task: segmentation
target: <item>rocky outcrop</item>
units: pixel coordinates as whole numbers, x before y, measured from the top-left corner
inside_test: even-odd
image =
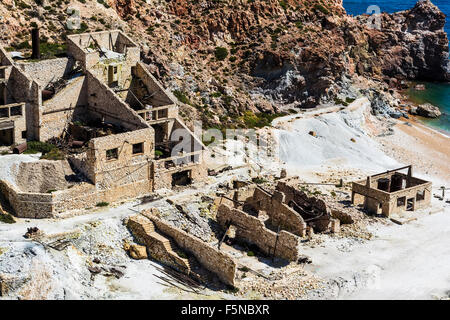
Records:
[[[417,115],[429,118],[437,118],[441,116],[442,114],[438,107],[436,107],[428,103],[420,105],[419,105],[416,110]]]
[[[450,81],[450,66],[448,58],[448,42],[447,35],[444,30],[446,19],[445,15],[429,0],[419,0],[413,9],[393,14],[382,14],[380,18],[381,26],[380,30],[366,30],[369,57],[367,66],[373,68],[379,62],[382,75],[404,79],[422,79],[446,81]],[[368,16],[359,20],[366,24]],[[376,54],[377,58],[370,57],[371,53]]]
[[[121,18],[125,18],[129,15],[133,15],[137,13],[136,4],[135,5],[135,0],[113,0],[115,1],[111,1],[113,7]]]

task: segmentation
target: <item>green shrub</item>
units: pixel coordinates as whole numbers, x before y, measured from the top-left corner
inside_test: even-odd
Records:
[[[254,178],[252,178],[252,182],[256,184],[260,184],[268,182],[267,181],[266,179],[258,177]]]
[[[222,47],[216,47],[215,50],[215,56],[217,60],[222,61],[226,59],[228,55],[228,50],[226,48]]]
[[[239,270],[245,272],[251,271],[250,270],[248,267],[244,266],[242,267],[240,267]]]
[[[188,257],[183,251],[177,250],[175,251],[178,256],[184,259],[187,259]]]
[[[56,148],[53,149],[47,153],[46,153],[41,156],[41,159],[50,160],[64,160],[65,158],[65,156],[63,152]]]
[[[16,222],[12,215],[8,214],[4,214],[0,213],[0,222],[10,224],[16,223]]]
[[[272,125],[271,124],[271,123],[275,118],[286,115],[285,113],[276,113],[272,114],[268,113],[258,113],[256,114],[250,111],[247,111],[243,114],[245,115],[241,117],[241,119],[244,123],[247,129],[248,128],[261,128]]]
[[[107,202],[100,202],[95,205],[98,207],[105,207],[109,206],[109,203]]]
[[[44,154],[49,152],[56,148],[56,146],[52,144],[44,142],[36,141],[30,141],[28,142],[27,143],[27,150],[23,153],[29,154],[33,154],[38,153],[40,152]]]
[[[190,105],[192,105],[191,101],[189,99],[183,91],[178,90],[174,90],[173,93],[178,100],[183,103]]]
[[[329,10],[322,5],[320,4],[315,4],[314,8],[319,11],[325,14],[329,14],[330,13]]]

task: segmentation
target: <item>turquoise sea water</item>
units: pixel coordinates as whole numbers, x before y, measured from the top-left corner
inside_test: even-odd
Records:
[[[427,102],[439,107],[443,113],[440,119],[432,120],[423,120],[429,125],[445,131],[450,135],[450,84],[440,83],[425,83],[427,89],[424,91],[419,91],[412,89],[408,90],[411,100],[417,103],[423,103]],[[388,12],[390,13],[404,10],[412,8],[417,1],[415,0],[344,0],[344,6],[348,14],[358,15],[365,13],[370,5],[378,5],[382,12]],[[450,35],[450,0],[432,0],[433,3],[441,9],[447,16],[447,22],[445,29],[448,35]]]
[[[423,91],[419,91],[412,88],[408,92],[411,100],[417,104],[430,103],[440,108],[443,114],[439,119],[423,120],[426,124],[446,131],[447,134],[450,135],[450,84],[442,83],[424,83],[427,89]]]

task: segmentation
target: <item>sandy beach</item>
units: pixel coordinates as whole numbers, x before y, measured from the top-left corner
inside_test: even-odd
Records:
[[[433,177],[434,181],[444,184],[450,182],[450,167],[449,163],[450,155],[450,138],[437,130],[428,127],[414,119],[403,120],[399,120],[394,127],[394,135],[383,137],[378,139],[383,148],[383,151],[390,156],[403,163],[410,163],[414,165],[418,174],[422,174]]]

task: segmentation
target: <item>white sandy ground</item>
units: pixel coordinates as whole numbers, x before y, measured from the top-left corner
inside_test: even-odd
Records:
[[[430,215],[424,214],[419,220],[403,225],[378,226],[372,229],[374,240],[358,243],[350,242],[344,239],[327,238],[320,247],[310,248],[304,248],[304,254],[310,256],[313,262],[307,269],[324,278],[334,280],[334,291],[330,297],[340,299],[431,299],[448,298],[450,290],[450,226],[450,209],[448,205],[444,212],[437,213]],[[319,298],[327,298],[327,295],[319,296]]]
[[[35,265],[45,266],[47,272],[52,274],[53,298],[62,299],[92,298],[97,299],[129,299],[232,298],[227,295],[205,290],[201,296],[166,288],[154,274],[160,275],[156,264],[150,260],[136,261],[129,259],[120,247],[120,240],[130,235],[120,221],[125,217],[153,204],[136,206],[137,202],[128,202],[117,207],[99,210],[87,215],[58,220],[22,220],[12,225],[0,224],[0,246],[8,250],[0,256],[0,272],[25,272],[31,268],[38,268],[37,277],[44,272]],[[416,221],[401,226],[393,224],[373,226],[374,239],[369,241],[323,236],[324,242],[315,248],[303,247],[302,252],[312,258],[313,263],[306,267],[333,284],[323,292],[319,292],[311,298],[351,299],[415,299],[419,298],[430,299],[443,297],[450,288],[450,210],[448,204],[442,212],[431,215],[424,214]],[[304,179],[312,181],[319,179],[315,172],[337,172],[347,169],[356,172],[362,176],[397,167],[400,163],[383,153],[375,140],[363,130],[368,113],[368,105],[366,99],[359,99],[344,111],[336,112],[336,108],[326,108],[300,116],[277,119],[274,123],[277,129],[270,129],[278,138],[281,144],[280,158],[287,165],[289,174],[300,174]],[[84,228],[92,221],[100,221],[99,227],[93,228],[94,240],[118,248],[102,259],[125,265],[125,276],[119,279],[98,276],[92,281],[86,267],[85,257],[72,248],[63,253],[44,249],[38,244],[25,241],[22,236],[27,227],[36,226],[50,234]],[[0,161],[0,177],[11,178],[10,169],[18,159],[33,160],[27,156],[1,156]],[[247,165],[242,159],[243,147],[237,142],[231,142],[223,152],[235,157],[234,165]],[[227,172],[217,181],[211,180],[207,188],[211,189],[218,184],[230,180],[231,175],[242,177],[248,176],[248,168],[244,167],[237,172]],[[263,161],[257,167],[279,172],[279,162]],[[424,172],[415,172],[419,176],[432,179],[436,187],[449,182],[440,180],[435,176],[429,176]],[[193,188],[179,194],[167,193],[175,197],[187,197],[200,191]],[[434,199],[433,208],[443,207],[443,203]],[[309,136],[308,131],[316,131],[317,137]]]

